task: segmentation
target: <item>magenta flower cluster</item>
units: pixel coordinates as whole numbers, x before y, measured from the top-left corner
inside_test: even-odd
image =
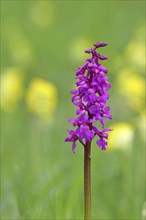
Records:
[[[112,115],[110,113],[110,107],[106,105],[107,101],[109,98],[108,90],[109,90],[111,86],[106,75],[108,71],[105,67],[99,64],[99,60],[106,60],[108,56],[101,55],[95,51],[96,49],[108,45],[105,42],[95,43],[93,48],[85,51],[85,53],[88,53],[92,55],[92,57],[86,60],[84,66],[79,67],[76,74],[77,82],[75,83],[78,89],[74,89],[70,92],[73,94],[72,101],[75,106],[77,106],[76,115],[77,113],[77,118],[70,118],[68,122],[71,122],[76,129],[74,130],[68,130],[69,136],[64,140],[67,142],[72,142],[72,148],[73,152],[74,152],[76,145],[77,140],[85,147],[87,142],[91,142],[95,136],[98,136],[99,138],[96,143],[102,150],[106,150],[108,136],[107,132],[112,130],[108,128],[104,128],[104,118],[112,119]],[[97,128],[95,125],[96,122],[100,122],[102,129]]]

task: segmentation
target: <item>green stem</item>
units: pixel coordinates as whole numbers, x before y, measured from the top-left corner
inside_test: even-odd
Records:
[[[85,147],[84,148],[84,220],[91,220],[91,174],[90,170],[91,162],[91,157],[90,153],[91,147],[91,142],[87,142]]]

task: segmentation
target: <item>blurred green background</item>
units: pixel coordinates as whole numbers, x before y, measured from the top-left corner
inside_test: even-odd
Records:
[[[63,142],[67,135],[67,130],[72,127],[67,122],[69,117],[74,117],[75,108],[71,103],[70,91],[74,86],[75,74],[78,67],[84,64],[85,57],[84,50],[92,47],[95,42],[107,41],[108,47],[100,49],[101,54],[108,55],[109,59],[101,63],[109,69],[109,80],[112,85],[109,104],[114,118],[105,125],[114,129],[109,138],[109,145],[107,151],[102,151],[93,141],[92,148],[92,219],[141,219],[142,209],[145,199],[145,171],[144,120],[145,116],[144,109],[144,102],[145,36],[145,1],[45,1],[41,0],[31,1],[14,1],[1,0],[1,7],[1,219],[83,219],[83,148],[79,143],[73,155],[70,144]]]

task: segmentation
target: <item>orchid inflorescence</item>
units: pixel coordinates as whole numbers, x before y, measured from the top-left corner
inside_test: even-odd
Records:
[[[96,49],[107,45],[106,41],[94,44],[94,47],[88,50],[85,50],[85,53],[93,54],[91,58],[86,59],[84,66],[79,67],[77,71],[76,76],[77,82],[75,83],[78,89],[74,89],[70,92],[73,94],[72,101],[73,104],[79,108],[76,110],[77,118],[70,118],[69,121],[74,125],[72,126],[77,127],[76,130],[68,130],[69,136],[64,140],[67,142],[72,142],[72,149],[74,153],[76,146],[76,141],[78,141],[85,147],[87,142],[91,142],[96,135],[99,137],[96,143],[102,150],[106,150],[107,143],[108,142],[104,140],[109,138],[107,133],[113,129],[104,128],[104,118],[112,119],[112,115],[110,113],[110,107],[106,105],[107,101],[109,98],[108,90],[109,90],[111,86],[106,75],[108,71],[105,67],[99,64],[99,60],[106,60],[108,56],[101,55],[95,51]],[[102,127],[102,129],[97,128],[95,125],[92,125],[98,121],[99,121]]]

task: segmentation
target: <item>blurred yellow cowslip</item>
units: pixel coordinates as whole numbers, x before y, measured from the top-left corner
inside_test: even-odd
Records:
[[[144,108],[145,90],[145,81],[143,77],[137,73],[133,71],[130,69],[122,69],[118,75],[117,80],[117,90],[120,94],[124,96],[125,100],[127,100],[127,102],[131,108],[137,111],[142,112],[143,112]]]
[[[139,68],[140,72],[143,72],[144,74],[145,68],[145,25],[141,25],[140,27],[136,29],[134,37],[128,45],[125,52],[126,57],[128,61],[130,61],[131,64],[136,67]]]
[[[46,80],[40,78],[36,78],[32,80],[27,92],[26,96],[26,100],[29,111],[40,117],[41,119],[48,120],[52,119],[53,114],[56,108],[57,102],[57,89],[54,84],[51,83]]]
[[[26,36],[21,32],[21,30],[18,25],[13,22],[8,24],[9,26],[11,25],[12,27],[9,27],[8,32],[6,36],[7,44],[11,57],[12,60],[17,63],[24,64],[28,63],[33,61],[34,57],[34,56],[31,44],[30,43]]]
[[[72,58],[76,61],[82,62],[89,56],[85,53],[83,52],[87,49],[91,49],[90,48],[92,45],[90,41],[86,38],[82,37],[78,37],[76,38],[71,42],[70,47],[70,54]]]
[[[33,60],[33,56],[32,51],[30,44],[26,38],[21,34],[17,34],[15,35],[11,35],[11,38],[9,40],[8,45],[13,62],[14,61],[18,63],[24,64],[25,63],[31,62]]]
[[[11,16],[13,17],[8,17],[5,22],[5,25],[2,26],[2,39],[4,39],[4,46],[5,44],[8,50],[8,54],[13,62],[19,64],[25,64],[32,63],[32,62],[34,59],[34,55],[32,45],[28,38],[24,32],[23,27],[18,19],[15,18],[15,16]]]
[[[52,25],[54,20],[54,6],[52,1],[34,1],[31,8],[30,9],[30,15],[31,19],[35,25],[39,26],[40,27],[44,27],[42,28],[48,27]]]
[[[145,46],[144,42],[140,42],[134,39],[134,40],[131,41],[128,45],[126,49],[126,58],[130,61],[132,65],[137,66],[139,68],[141,69],[139,70],[144,72],[145,66]]]
[[[17,68],[8,68],[2,73],[1,80],[1,107],[4,111],[9,112],[13,112],[17,107],[18,102],[21,98],[23,94],[24,90],[23,86],[24,74],[22,70]]]
[[[117,149],[125,151],[127,151],[131,150],[133,140],[134,136],[134,129],[132,125],[128,123],[116,123],[109,126],[114,130],[111,132],[109,132],[108,146],[107,150],[111,151]]]

